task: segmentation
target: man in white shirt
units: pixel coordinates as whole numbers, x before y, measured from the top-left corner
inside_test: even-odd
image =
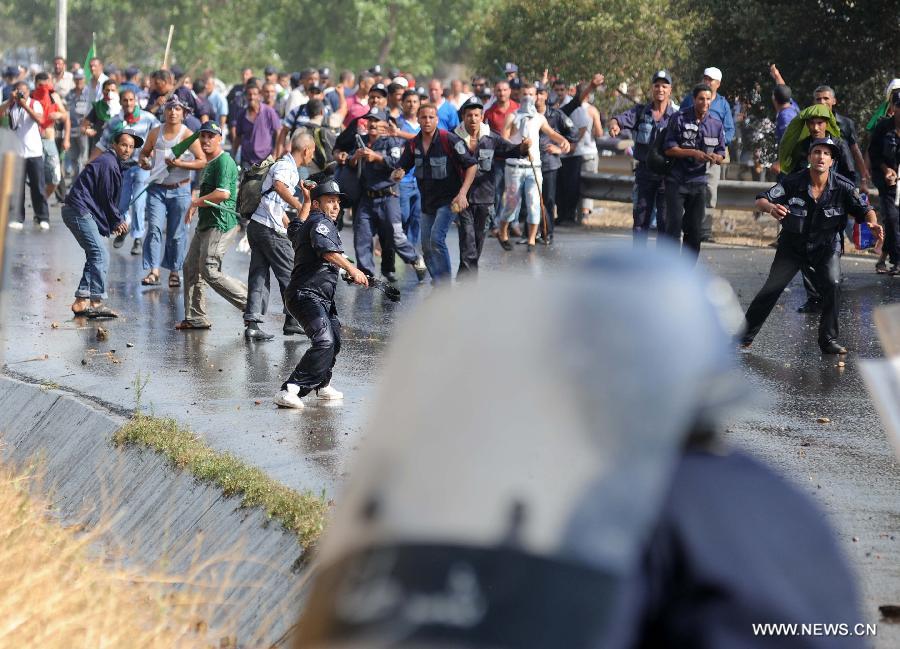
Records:
[[[15,218],[10,221],[9,228],[20,230],[24,227],[25,211],[25,184],[27,178],[36,221],[44,231],[49,229],[49,208],[44,192],[43,144],[39,125],[43,116],[43,109],[40,103],[31,98],[28,84],[22,80],[15,84],[8,101],[0,105],[0,118],[8,114],[10,127],[17,137],[17,154],[24,159],[24,168],[19,189],[19,198],[16,204]]]
[[[315,140],[307,133],[300,133],[292,139],[289,152],[279,158],[269,170],[261,186],[262,196],[258,207],[251,217],[246,230],[251,252],[248,276],[248,296],[244,315],[245,329],[245,340],[270,341],[274,336],[260,329],[258,324],[263,321],[268,306],[270,279],[270,270],[274,273],[283,297],[291,276],[294,263],[294,249],[287,235],[287,227],[290,221],[285,208],[289,207],[298,212],[301,221],[309,214],[310,205],[308,192],[303,191],[305,201],[301,204],[294,194],[300,180],[298,168],[310,164],[315,153]],[[302,327],[285,308],[285,320],[283,331],[284,335],[303,334]]]
[[[103,69],[103,63],[101,59],[94,57],[89,62],[89,66],[91,77],[89,87],[93,93],[93,100],[96,101],[103,99],[103,84],[108,78]]]
[[[54,69],[51,78],[55,90],[61,97],[65,98],[74,87],[74,82],[72,73],[66,70],[66,62],[63,57],[59,56],[54,58]]]
[[[510,223],[517,218],[523,192],[525,197],[525,204],[527,228],[527,237],[525,241],[528,251],[534,251],[538,227],[541,221],[542,211],[540,195],[542,178],[540,155],[540,134],[544,134],[566,154],[570,149],[570,144],[565,138],[550,127],[545,117],[537,111],[535,106],[536,90],[534,84],[526,83],[521,87],[521,102],[517,111],[509,114],[504,125],[503,136],[514,144],[519,144],[527,137],[531,143],[527,158],[511,158],[506,160],[504,177],[505,186],[498,239],[504,250],[512,250],[508,234]]]

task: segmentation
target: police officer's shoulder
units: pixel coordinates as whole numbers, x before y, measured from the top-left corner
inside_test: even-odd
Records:
[[[786,175],[778,184],[785,188],[786,191],[799,190],[805,190],[809,182],[809,177],[808,168],[803,168]]]
[[[832,176],[834,185],[848,192],[853,193],[854,191],[858,191],[856,184],[849,178],[832,170]]]

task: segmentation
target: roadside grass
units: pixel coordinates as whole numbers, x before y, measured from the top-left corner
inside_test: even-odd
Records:
[[[65,528],[48,515],[49,505],[33,495],[34,469],[17,472],[0,465],[0,647],[40,647],[44,649],[69,649],[73,647],[128,647],[134,649],[153,649],[159,647],[200,649],[210,647],[205,621],[210,599],[215,599],[215,592],[201,586],[196,588],[197,575],[172,576],[139,574],[98,558],[91,548],[102,531],[83,533],[79,527]],[[180,583],[185,586],[173,592],[172,583]]]
[[[113,436],[114,443],[119,446],[130,445],[149,448],[161,453],[177,468],[187,470],[199,480],[217,485],[225,496],[240,495],[243,508],[262,507],[269,517],[279,520],[284,528],[296,534],[304,551],[309,550],[316,542],[324,529],[329,503],[324,494],[300,493],[277,482],[258,469],[248,465],[231,454],[215,451],[194,433],[179,426],[175,420],[146,415],[138,411]]]

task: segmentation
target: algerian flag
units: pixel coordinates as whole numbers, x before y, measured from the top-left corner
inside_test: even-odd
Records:
[[[96,57],[95,48],[95,34],[92,33],[92,41],[91,46],[87,54],[84,64],[83,68],[85,75],[85,81],[86,85],[90,83],[92,76],[90,66],[90,61]]]
[[[180,157],[184,152],[188,150],[193,143],[199,138],[199,130],[184,140],[178,143],[171,148],[172,156],[176,158]]]

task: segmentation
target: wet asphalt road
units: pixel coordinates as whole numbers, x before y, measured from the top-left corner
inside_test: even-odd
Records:
[[[344,346],[332,383],[346,395],[339,405],[322,405],[308,399],[304,412],[277,410],[270,401],[307,346],[306,338],[281,336],[280,296],[274,295],[265,329],[278,334],[271,343],[245,343],[240,313],[213,293],[208,297],[211,331],[175,332],[172,326],[183,317],[181,290],[162,287],[140,287],[141,258],[129,256],[130,241],[112,254],[109,304],[124,316],[102,324],[111,332],[107,341],[97,342],[94,324],[72,319],[69,309],[84,257],[54,208],[51,231],[9,232],[2,333],[7,372],[37,381],[53,383],[122,409],[135,408],[137,375],[149,379],[140,396],[143,409],[158,416],[172,416],[201,435],[215,448],[230,451],[292,487],[334,493],[360,440],[382,354],[396,320],[431,293],[430,285],[416,283],[414,273],[400,266],[403,302],[393,305],[377,292],[340,285],[338,307],[344,326]],[[728,440],[759,455],[814,497],[826,509],[859,573],[868,621],[878,621],[877,605],[900,602],[900,472],[857,369],[856,358],[880,356],[871,314],[876,305],[900,300],[900,279],[874,275],[874,260],[847,257],[843,263],[845,275],[841,342],[853,350],[840,368],[835,357],[821,357],[816,346],[816,318],[795,313],[805,298],[798,278],[782,298],[751,350],[740,358],[748,380],[764,396],[752,414],[727,428]],[[605,246],[630,245],[629,235],[559,229],[555,246],[528,255],[521,246],[505,254],[493,240],[486,241],[482,272],[510,271],[538,276],[569,267]],[[709,246],[702,252],[701,261],[730,282],[745,307],[765,279],[773,250]],[[225,271],[245,281],[248,257],[233,250],[225,259]],[[880,624],[877,646],[900,646],[900,626]],[[342,234],[347,252],[352,250],[351,234],[346,228]],[[455,228],[448,239],[455,266]],[[816,423],[819,416],[831,419],[829,424]]]

